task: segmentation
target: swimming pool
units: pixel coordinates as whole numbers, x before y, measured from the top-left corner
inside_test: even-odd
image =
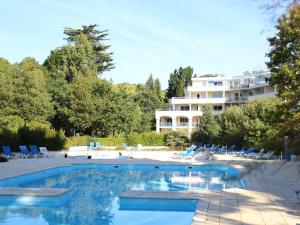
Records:
[[[0,187],[45,188],[66,188],[72,190],[59,198],[43,197],[28,197],[16,196],[0,197],[0,224],[12,224],[63,225],[73,225],[84,224],[89,225],[98,224],[105,225],[134,224],[155,225],[159,224],[186,225],[191,224],[192,218],[198,202],[194,200],[165,200],[129,199],[120,205],[119,196],[128,190],[165,191],[206,190],[218,190],[228,188],[242,188],[239,171],[230,167],[210,165],[204,166],[164,166],[142,165],[112,165],[84,164],[50,169],[11,178],[0,180]]]

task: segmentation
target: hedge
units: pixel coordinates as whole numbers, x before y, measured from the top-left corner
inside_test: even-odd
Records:
[[[160,134],[152,132],[144,133],[138,133],[135,132],[128,134],[126,138],[126,142],[131,146],[135,146],[138,144],[140,144],[146,146],[164,146],[166,145],[165,141],[164,134],[160,133]]]
[[[68,148],[68,140],[62,131],[57,131],[49,126],[51,125],[38,122],[29,122],[29,123],[14,127],[15,128],[9,127],[10,128],[4,127],[0,127],[0,146],[8,145],[11,146],[14,151],[19,151],[18,146],[23,145],[30,145],[34,144],[40,146],[47,147],[48,150],[60,150]]]
[[[75,136],[69,138],[70,144],[72,146],[86,146],[90,143],[88,142],[99,142],[104,146],[121,146],[125,141],[126,143],[125,138],[100,138],[88,136]]]

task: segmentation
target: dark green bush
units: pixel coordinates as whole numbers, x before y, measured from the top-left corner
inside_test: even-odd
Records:
[[[159,134],[154,132],[140,133],[133,132],[133,133],[128,134],[126,138],[126,142],[131,146],[136,146],[134,145],[140,144],[144,146],[163,146],[166,144],[165,141],[164,134]]]
[[[14,149],[12,150],[18,151],[18,145],[29,145],[34,144],[38,146],[45,146],[49,150],[60,150],[68,148],[67,147],[68,140],[62,131],[57,132],[47,124],[45,124],[38,122],[31,122],[15,129],[0,128],[0,145],[9,145]]]

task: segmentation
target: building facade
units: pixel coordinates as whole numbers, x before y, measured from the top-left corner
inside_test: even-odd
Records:
[[[166,110],[157,109],[155,113],[156,121],[156,130],[158,133],[172,131],[181,131],[185,132],[190,136],[195,128],[196,128],[202,115],[202,109],[204,105],[212,105],[212,115],[218,115],[229,107],[235,105],[241,105],[248,101],[252,101],[259,97],[270,97],[275,96],[275,89],[267,84],[266,79],[269,75],[268,73],[237,77],[198,77],[192,78],[192,85],[185,88],[185,95],[182,97],[174,97],[169,100],[169,108]]]

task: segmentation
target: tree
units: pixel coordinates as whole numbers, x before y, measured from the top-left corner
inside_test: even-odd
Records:
[[[268,145],[270,145],[269,141],[272,140],[274,141],[280,134],[280,129],[278,129],[278,125],[281,119],[282,114],[280,109],[282,108],[282,101],[275,97],[273,98],[260,98],[255,101],[247,103],[243,108],[243,112],[247,118],[244,122],[244,126],[243,124],[245,134],[244,135],[245,144],[252,146],[256,145],[257,146],[263,146],[266,141],[268,142]]]
[[[145,84],[146,89],[151,90],[149,91],[154,91],[155,87],[155,82],[152,74],[150,74]]]
[[[222,113],[218,118],[218,122],[220,126],[220,132],[218,142],[222,144],[229,145],[244,146],[245,142],[244,138],[245,136],[245,132],[244,125],[247,118],[242,108],[238,106],[232,106]]]
[[[46,76],[45,72],[35,59],[31,58],[26,58],[19,63],[14,65],[5,64],[6,69],[0,73],[0,86],[2,91],[0,91],[1,101],[0,99],[1,107],[0,113],[3,116],[19,116],[27,122],[34,120],[41,121],[47,121],[53,114],[53,106],[50,101],[50,97],[46,89]]]
[[[73,128],[79,133],[93,135],[100,132],[99,129],[106,129],[102,125],[101,123],[97,129],[95,129],[95,124],[99,124],[99,117],[106,121],[105,115],[103,115],[102,110],[104,107],[105,99],[106,95],[111,91],[111,85],[106,81],[100,79],[92,75],[85,76],[80,76],[76,77],[74,81],[70,87],[70,94],[69,98],[70,103],[69,110],[69,120]],[[107,131],[105,134],[108,135]],[[112,121],[108,121],[108,123]]]
[[[292,107],[296,107],[300,99],[300,78],[299,80],[300,72],[300,5],[290,9],[289,14],[285,15],[280,18],[276,27],[277,31],[276,35],[273,37],[268,39],[271,47],[270,52],[266,55],[269,57],[269,61],[266,63],[268,67],[271,72],[271,76],[269,80],[270,84],[276,86],[278,92],[278,96],[287,101],[288,104]]]
[[[141,111],[139,107],[136,103],[133,103],[129,96],[122,92],[111,92],[109,96],[105,101],[101,111],[102,119],[101,117],[102,125],[114,138],[121,134],[127,134],[133,131],[135,131],[137,126],[141,123]]]
[[[51,97],[51,102],[53,103],[54,107],[54,114],[50,121],[53,127],[57,130],[63,129],[66,133],[68,135],[73,135],[72,128],[69,120],[70,106],[70,86],[66,80],[62,78],[57,78],[49,77],[47,81],[47,90]]]
[[[211,107],[207,105],[203,107],[203,113],[201,117],[199,119],[199,123],[197,129],[192,135],[191,140],[192,138],[192,142],[199,143],[199,142],[206,143],[212,143],[216,138],[218,135],[220,131],[220,129],[219,125],[213,116],[211,112]]]
[[[155,110],[161,108],[164,104],[161,98],[157,96],[157,93],[153,91],[149,91],[145,86],[139,84],[137,93],[134,97],[134,101],[139,105],[142,112],[142,119],[138,131],[142,132],[143,131],[147,131],[151,130],[155,128]]]
[[[258,3],[260,8],[269,16],[270,16],[271,22],[272,24],[276,22],[277,18],[288,12],[288,10],[300,4],[300,0],[266,0],[262,1],[258,0],[253,0],[256,1]]]
[[[193,69],[189,66],[185,68],[180,67],[178,70],[176,68],[172,74],[171,72],[168,83],[167,96],[169,98],[175,97],[179,97],[184,95],[184,88],[189,85],[191,85],[191,80],[193,73]]]
[[[61,78],[65,79],[69,82],[73,82],[76,76],[84,76],[87,74],[93,74],[96,76],[98,66],[96,56],[93,47],[92,43],[89,41],[87,35],[81,34],[75,37],[76,41],[75,44],[68,44],[60,48],[53,50],[43,64],[54,78]]]
[[[87,36],[88,40],[92,43],[93,49],[96,57],[97,73],[100,74],[104,72],[104,71],[108,71],[114,68],[114,66],[112,56],[113,52],[107,52],[110,46],[102,43],[107,40],[108,32],[108,30],[99,30],[97,29],[98,25],[94,24],[95,25],[90,25],[84,26],[83,25],[81,29],[65,28],[64,32],[67,36],[66,40],[70,43],[75,43],[75,46],[78,41],[78,37],[82,35]]]

